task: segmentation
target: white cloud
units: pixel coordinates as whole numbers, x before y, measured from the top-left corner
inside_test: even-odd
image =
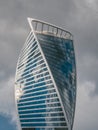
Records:
[[[94,83],[87,81],[87,82],[80,84],[80,83],[78,84],[77,99],[76,115],[75,119],[74,130],[88,130],[92,129],[97,130],[98,126],[98,115],[97,117],[98,109],[98,97],[95,97],[93,100],[89,95],[89,94],[93,89],[94,91],[95,86]]]
[[[14,79],[15,78],[11,77],[1,83],[0,86],[0,114],[4,116],[7,116],[11,118],[11,122],[10,120],[11,123],[15,123],[18,130],[17,117],[15,105],[14,90]]]

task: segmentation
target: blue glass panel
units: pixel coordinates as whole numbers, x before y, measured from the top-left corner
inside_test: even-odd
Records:
[[[69,39],[65,39],[57,37],[51,36],[53,35],[49,36],[44,34],[37,34],[37,37],[44,53],[46,59],[51,70],[53,76],[57,85],[64,107],[67,114],[68,121],[71,122],[71,121],[74,116],[74,110],[71,109],[75,109],[75,99],[76,95],[74,94],[74,99],[73,96],[73,90],[74,92],[75,93],[76,89],[71,89],[76,86],[76,79],[75,68],[76,70],[75,61],[75,56],[74,52],[73,41]],[[71,118],[70,116],[70,112],[72,116]],[[70,109],[67,109],[68,108]]]
[[[30,97],[26,99],[20,99],[19,101],[20,103],[23,102],[36,100],[39,100],[48,98],[57,97],[57,96],[56,92],[55,94],[43,95],[36,97],[31,98],[33,97],[30,98]]]
[[[42,126],[66,126],[66,123],[37,123],[31,124],[33,123],[29,124],[31,123],[27,124],[23,124],[22,122],[21,126],[24,127],[37,126],[35,127]]]
[[[50,112],[51,110],[51,112],[56,111],[62,111],[62,108],[50,108],[52,109],[47,108],[49,109],[44,109],[34,110],[22,111],[20,112],[19,110],[19,114],[23,114],[36,113],[46,112]]]
[[[48,104],[47,105],[47,101],[45,104],[39,104],[41,105],[35,104],[34,106],[30,106],[18,108],[18,110],[21,110],[19,111],[24,110],[33,109],[31,110],[35,109],[40,108],[53,107],[61,106],[60,103]],[[50,103],[51,103],[51,102],[50,101]]]
[[[23,118],[33,118],[31,117],[35,118],[40,117],[45,117],[43,118],[48,117],[50,116],[52,118],[53,117],[60,116],[58,117],[63,116],[64,116],[64,114],[59,112],[55,113],[48,112],[46,113],[38,114],[34,114],[22,115],[18,117]]]

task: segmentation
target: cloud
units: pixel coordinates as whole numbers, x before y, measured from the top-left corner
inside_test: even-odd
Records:
[[[75,122],[74,126],[74,130],[94,130],[92,129],[97,130],[98,128],[98,122],[97,124],[98,118],[97,114],[98,112],[98,98],[93,98],[95,99],[90,98],[89,95],[91,93],[95,86],[92,82],[85,82],[81,84],[80,83],[78,84],[77,99],[76,111]]]
[[[17,128],[18,126],[17,121],[17,117],[15,104],[15,100],[14,96],[15,98],[14,93],[15,93],[14,90],[14,79],[15,78],[11,77],[6,80],[1,82],[0,87],[0,115],[6,116],[11,118],[11,121],[10,121],[13,125],[13,123],[16,124]]]
[[[97,81],[98,73],[97,67],[98,65],[98,61],[96,56],[95,55],[87,54],[83,56],[82,56],[81,60],[78,61],[78,66],[77,70],[78,76],[78,81],[82,83],[83,82],[89,81],[94,83],[95,87],[94,86],[94,90],[92,90],[92,94],[88,95],[93,97],[98,95],[98,86],[97,88],[98,84],[98,79]]]
[[[98,5],[98,4],[97,0],[86,0],[87,6],[97,13],[98,13],[98,7],[97,9]]]
[[[11,24],[9,21],[5,20],[1,20],[0,23],[1,27],[0,28],[0,71],[4,73],[5,73],[5,77],[3,78],[8,78],[8,76],[11,76],[15,74],[16,66],[18,57],[23,44],[24,44],[25,40],[23,37],[26,37],[28,32],[27,33],[26,29],[20,26],[19,26],[15,23]],[[2,78],[1,76],[0,81]]]

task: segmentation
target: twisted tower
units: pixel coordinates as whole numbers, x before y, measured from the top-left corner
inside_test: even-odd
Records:
[[[18,113],[21,129],[22,130],[72,130],[74,118],[76,98],[76,72],[75,57],[74,50],[73,41],[71,33],[51,24],[41,21],[30,18],[28,18],[28,22],[29,22],[31,28],[31,32],[30,32],[22,49],[19,57],[16,71],[15,86],[15,96]]]

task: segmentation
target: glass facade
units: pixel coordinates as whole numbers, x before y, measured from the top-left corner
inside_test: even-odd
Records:
[[[15,86],[15,94],[18,113],[19,117],[20,125],[22,130],[72,130],[73,123],[75,110],[76,94],[76,76],[75,57],[73,44],[73,40],[70,38],[66,37],[66,38],[61,35],[58,36],[52,29],[52,33],[49,32],[49,27],[53,29],[57,28],[48,24],[47,24],[43,22],[42,21],[40,26],[42,30],[40,32],[37,30],[32,30],[32,27],[30,33],[27,38],[27,39],[21,51],[18,62],[16,71]],[[44,24],[48,26],[48,31],[42,31],[43,29],[43,24]],[[35,28],[38,26],[39,21],[33,21],[36,23]],[[30,23],[31,25],[31,20]]]

